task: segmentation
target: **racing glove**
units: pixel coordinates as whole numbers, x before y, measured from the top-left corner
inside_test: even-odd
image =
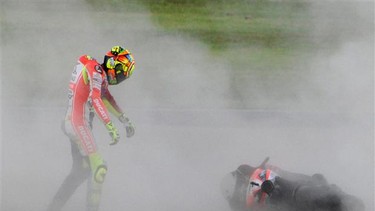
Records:
[[[107,172],[107,167],[104,161],[101,156],[97,153],[93,153],[88,156],[89,158],[90,166],[94,181],[100,184],[104,182],[105,176]]]
[[[120,139],[120,138],[119,134],[117,130],[113,124],[112,122],[108,122],[106,125],[106,127],[112,139],[112,143],[111,141],[110,145],[114,145],[118,143]]]
[[[128,117],[126,117],[124,113],[119,117],[119,121],[124,125],[126,131],[126,135],[128,138],[132,137],[135,133],[135,129],[132,123],[131,122]]]

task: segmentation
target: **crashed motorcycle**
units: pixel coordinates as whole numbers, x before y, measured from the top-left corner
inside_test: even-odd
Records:
[[[266,158],[262,164],[257,167],[252,167],[248,165],[240,165],[236,170],[231,172],[224,177],[221,184],[221,190],[232,211],[365,211],[364,203],[358,198],[343,191],[337,186],[333,184],[329,184],[323,175],[319,174],[315,174],[311,176],[302,174],[295,173],[283,170],[277,167],[267,164],[269,158]]]

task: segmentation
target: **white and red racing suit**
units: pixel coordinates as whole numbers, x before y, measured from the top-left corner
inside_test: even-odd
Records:
[[[65,130],[72,140],[76,142],[83,156],[87,156],[97,151],[97,147],[87,121],[87,114],[89,109],[93,108],[93,109],[100,120],[105,124],[109,123],[111,121],[107,107],[118,117],[123,113],[116,103],[109,91],[108,88],[107,76],[101,65],[94,59],[88,55],[84,55],[79,58],[78,62],[73,71],[69,85],[69,92],[68,96],[69,100],[68,108],[66,113],[65,122]]]
[[[84,181],[88,180],[87,191],[87,202],[86,211],[98,211],[101,197],[102,183],[97,182],[94,178],[94,172],[96,171],[91,164],[88,157],[98,155],[97,146],[94,140],[88,120],[86,118],[91,110],[95,111],[97,117],[105,124],[110,123],[109,111],[117,117],[120,117],[123,112],[117,105],[108,88],[107,76],[101,65],[94,59],[88,55],[84,55],[79,58],[78,63],[75,67],[69,85],[69,95],[68,93],[69,102],[63,126],[64,131],[71,141],[71,149],[73,162],[71,171],[62,184],[57,192],[48,208],[48,211],[61,211],[64,205],[69,199],[75,191]]]

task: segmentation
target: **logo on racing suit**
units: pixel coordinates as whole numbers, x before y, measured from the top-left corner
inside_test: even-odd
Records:
[[[100,100],[96,98],[96,99],[93,100],[94,103],[99,111],[99,112],[103,119],[107,119],[108,117],[106,112],[99,101]]]
[[[73,96],[73,90],[69,89],[68,92],[68,99],[70,100]]]
[[[71,76],[70,82],[73,83],[77,83],[79,77],[78,77],[84,67],[82,64],[78,63],[74,68],[74,69]]]
[[[78,128],[83,140],[82,140],[86,150],[87,150],[88,153],[94,152],[94,146],[89,136],[86,131],[84,126],[79,126]]]
[[[102,69],[100,65],[96,65],[95,68],[96,71],[100,73],[102,73]]]
[[[99,90],[101,89],[102,84],[103,80],[101,74],[97,73],[94,72],[93,77],[93,88],[95,88]]]

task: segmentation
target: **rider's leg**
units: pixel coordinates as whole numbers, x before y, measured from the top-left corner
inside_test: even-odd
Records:
[[[91,179],[88,180],[87,201],[87,211],[98,211],[101,199],[102,188],[103,184],[96,181],[95,181],[92,176]]]
[[[73,162],[71,170],[68,176],[67,176],[54,197],[53,200],[48,209],[48,211],[58,211],[62,209],[62,208],[78,187],[88,178],[90,174],[90,170],[86,160],[81,154],[76,144],[71,140],[71,150]]]
[[[87,199],[87,211],[97,211],[99,208],[101,198],[102,186],[104,182],[106,173],[107,173],[107,168],[101,157],[94,154],[95,155],[90,155],[90,160],[89,158],[90,163],[91,173],[90,179],[88,180]],[[100,164],[96,163],[99,159]],[[97,156],[96,158],[94,157]]]
[[[321,185],[316,186],[302,185],[295,192],[295,200],[296,204],[305,206],[315,209],[320,210],[320,209],[334,211],[342,211],[343,207],[342,206],[341,197],[334,191],[331,190],[329,186]]]

